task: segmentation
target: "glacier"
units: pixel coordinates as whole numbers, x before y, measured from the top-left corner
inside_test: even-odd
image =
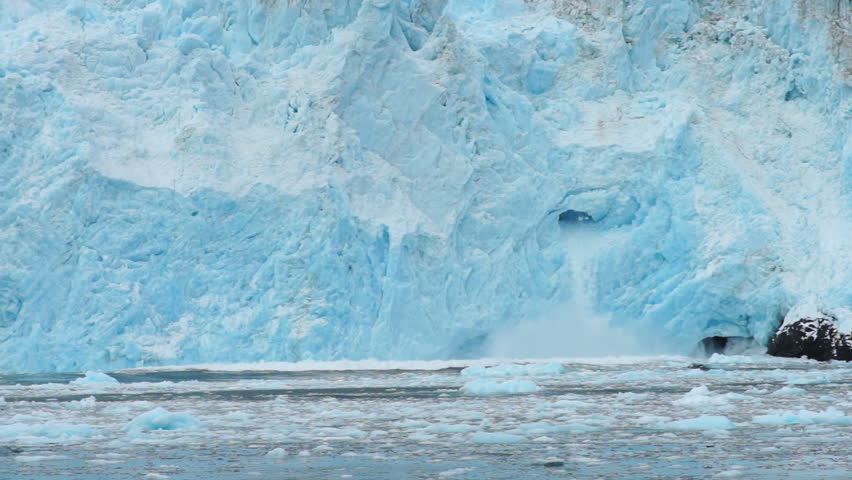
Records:
[[[489,355],[505,333],[530,329],[557,342],[583,336],[573,326],[593,315],[654,350],[685,351],[706,335],[743,335],[764,343],[784,318],[824,311],[852,323],[852,9],[847,1],[529,0],[4,0],[0,5],[0,371],[73,371],[201,362],[361,359],[438,359]],[[535,334],[527,342],[512,353],[535,354]]]

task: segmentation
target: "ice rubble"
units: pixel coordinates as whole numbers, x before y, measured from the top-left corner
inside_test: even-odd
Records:
[[[775,425],[806,424],[822,424],[845,425],[852,425],[852,416],[848,416],[843,412],[833,407],[829,407],[824,410],[817,412],[807,410],[791,411],[775,411],[769,414],[754,416],[753,423]]]
[[[735,428],[737,426],[725,416],[711,415],[704,415],[699,417],[674,421],[665,423],[658,425],[658,428],[664,429],[683,430],[727,430]]]
[[[0,440],[7,442],[15,442],[23,444],[38,444],[69,443],[78,442],[82,439],[97,435],[97,430],[89,425],[53,422],[45,423],[16,423],[0,425]]]
[[[595,298],[585,300],[636,336],[645,331],[658,345],[688,348],[707,335],[753,336],[764,342],[786,310],[807,305],[838,312],[852,304],[850,199],[852,160],[849,44],[841,29],[850,16],[845,2],[803,2],[640,0],[634,2],[413,0],[343,0],[286,2],[271,0],[12,0],[0,6],[0,370],[78,370],[170,363],[358,358],[424,359],[486,354],[495,332],[542,319],[578,320],[562,307],[576,302],[570,260],[583,253],[567,246],[577,217],[607,249],[582,266]]]

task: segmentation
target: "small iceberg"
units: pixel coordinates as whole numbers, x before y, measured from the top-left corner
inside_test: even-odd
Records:
[[[524,379],[513,379],[502,382],[488,379],[476,379],[466,383],[460,390],[463,394],[474,395],[495,395],[520,394],[537,392],[541,389],[537,384],[530,380]]]
[[[196,429],[201,428],[202,423],[188,412],[170,412],[161,407],[159,407],[135,417],[123,428],[130,433],[137,434],[144,431],[161,430]]]
[[[87,371],[84,376],[71,381],[70,384],[75,385],[93,385],[116,384],[120,383],[116,379],[104,373],[97,371]]]

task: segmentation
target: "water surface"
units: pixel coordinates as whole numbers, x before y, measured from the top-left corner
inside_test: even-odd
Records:
[[[390,369],[307,370],[259,364],[242,369],[184,368],[111,372],[116,384],[72,384],[82,374],[0,375],[0,478],[77,479],[324,479],[328,478],[385,479],[416,479],[685,478],[848,479],[851,459],[849,440],[852,436],[852,368],[846,364],[754,357],[712,357],[707,371],[689,368],[694,359],[674,357],[563,361],[564,372],[506,377],[462,372],[460,366],[419,369],[421,365],[401,363]],[[540,389],[532,393],[479,396],[461,393],[460,386],[475,380],[498,383],[520,378],[534,382]],[[148,424],[138,419],[159,407],[159,418]]]

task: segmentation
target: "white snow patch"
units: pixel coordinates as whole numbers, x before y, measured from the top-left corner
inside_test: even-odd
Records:
[[[775,411],[772,413],[753,417],[753,422],[758,424],[771,425],[819,424],[844,425],[852,425],[852,416],[848,416],[842,411],[834,407],[830,407],[825,410],[817,412],[807,410],[791,411]]]
[[[90,425],[80,424],[74,424],[55,422],[47,422],[49,423],[27,424],[16,423],[4,425],[0,425],[0,440],[12,441],[31,444],[54,443],[71,443],[83,439],[95,436],[99,432]]]

